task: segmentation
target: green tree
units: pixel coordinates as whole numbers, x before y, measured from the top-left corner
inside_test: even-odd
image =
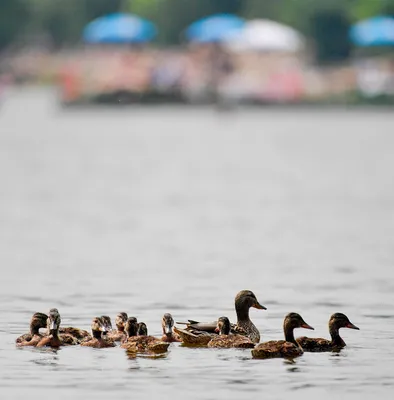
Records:
[[[30,13],[30,9],[26,3],[22,0],[1,0],[0,23],[0,50],[8,46],[19,37],[24,34],[24,30],[29,19]]]

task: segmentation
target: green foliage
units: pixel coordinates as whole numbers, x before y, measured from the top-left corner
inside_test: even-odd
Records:
[[[236,13],[248,19],[261,18],[271,19],[291,25],[317,42],[319,59],[324,61],[328,58],[339,59],[347,56],[349,48],[344,31],[348,28],[348,21],[352,22],[383,13],[394,13],[394,0],[1,0],[0,25],[0,49],[5,47],[22,36],[33,37],[37,34],[48,33],[56,45],[79,43],[83,28],[87,23],[98,16],[117,11],[131,12],[152,20],[159,28],[158,42],[165,44],[177,44],[182,38],[182,33],[187,26],[197,19],[216,13]]]
[[[345,15],[340,11],[332,10],[334,11],[318,11],[311,17],[311,32],[317,43],[317,60],[321,63],[327,63],[346,60],[349,57],[351,48],[348,36],[350,25],[349,21]]]

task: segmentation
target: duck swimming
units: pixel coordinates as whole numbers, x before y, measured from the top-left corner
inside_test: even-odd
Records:
[[[260,333],[249,317],[249,309],[252,307],[257,309],[266,310],[264,306],[259,303],[254,293],[249,290],[242,290],[235,296],[235,308],[237,316],[237,324],[231,324],[231,333],[240,334],[246,336],[254,343],[258,343],[260,340]],[[217,326],[217,321],[210,323],[200,323],[196,321],[189,320],[186,324],[187,326],[186,331],[192,331],[195,335],[199,331],[214,333]],[[179,329],[175,331],[179,333]]]
[[[237,334],[233,335],[230,334],[230,320],[226,317],[219,317],[217,324],[217,330],[219,334],[212,338],[208,343],[208,347],[217,348],[254,348],[255,344],[247,337],[242,335]]]
[[[108,338],[109,338],[115,341],[121,341],[125,339],[126,337],[125,329],[125,325],[127,321],[128,317],[126,312],[121,312],[116,316],[115,320],[116,328],[118,329],[112,331],[108,333]]]
[[[253,358],[258,358],[263,359],[280,357],[287,358],[293,358],[302,355],[303,351],[302,349],[295,340],[293,330],[296,328],[314,329],[304,321],[300,315],[296,313],[290,313],[285,318],[283,327],[285,336],[285,340],[274,341],[270,341],[257,345],[252,351]]]
[[[93,336],[91,340],[85,341],[81,343],[81,347],[82,346],[97,348],[102,348],[115,347],[114,342],[107,339],[103,337],[103,333],[107,331],[104,323],[100,317],[94,317],[91,324],[92,336]]]
[[[146,324],[142,323],[139,325],[135,317],[129,317],[126,323],[125,329],[127,337],[126,340],[122,343],[121,347],[126,349],[128,352],[147,353],[153,353],[158,354],[166,352],[168,348],[170,343],[163,342],[159,339],[152,336],[145,335],[142,333],[147,333],[147,329]],[[137,336],[140,328],[141,335]]]
[[[161,337],[161,341],[170,343],[173,342],[181,342],[181,340],[178,335],[173,333],[174,321],[172,315],[168,313],[163,314],[162,322],[162,326],[163,336]]]
[[[44,313],[36,312],[32,317],[30,323],[30,333],[25,333],[27,334],[22,335],[16,339],[16,344],[18,347],[29,346],[36,346],[39,342],[44,336],[38,332],[40,328],[46,328],[47,324],[47,320],[48,316]]]
[[[304,336],[296,339],[298,344],[302,347],[304,351],[315,352],[322,352],[339,350],[347,345],[346,344],[339,334],[339,328],[347,328],[359,330],[359,328],[352,323],[350,321],[346,315],[341,313],[336,313],[331,316],[328,324],[329,328],[329,332],[331,336],[331,340],[320,338],[309,338]]]
[[[42,347],[49,346],[47,347],[57,348],[64,344],[59,336],[59,330],[61,319],[59,312],[56,308],[52,308],[49,312],[47,320],[47,330],[48,328],[47,336],[43,337],[37,344],[36,347]]]

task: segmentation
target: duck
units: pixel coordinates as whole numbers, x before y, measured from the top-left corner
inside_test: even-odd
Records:
[[[339,328],[348,328],[352,329],[359,330],[359,328],[353,324],[345,314],[341,313],[335,313],[331,315],[328,324],[329,328],[329,332],[331,336],[331,340],[320,338],[311,338],[303,336],[296,339],[297,343],[302,347],[304,351],[313,352],[319,352],[336,351],[346,346],[346,344],[339,334]]]
[[[103,333],[105,333],[106,329],[105,325],[103,321],[100,317],[94,317],[91,324],[92,335],[92,339],[81,343],[81,347],[82,346],[97,348],[101,348],[116,347],[114,342],[103,337]]]
[[[121,347],[126,349],[128,353],[152,353],[156,354],[165,353],[168,348],[170,343],[163,342],[159,339],[155,337],[142,334],[147,333],[147,329],[146,324],[142,323],[139,325],[136,317],[129,317],[126,323],[125,328],[126,333],[127,337],[122,343]],[[138,337],[138,332],[140,329],[140,334]]]
[[[44,337],[39,331],[40,328],[46,328],[48,316],[46,314],[39,312],[35,312],[30,321],[30,332],[20,336],[16,340],[16,344],[18,347],[29,346],[36,346],[43,337]]]
[[[59,336],[59,331],[61,320],[60,314],[57,308],[53,308],[49,310],[47,321],[47,335],[40,340],[35,347],[46,347],[59,348],[60,346],[65,344]]]
[[[285,316],[283,327],[286,340],[270,341],[258,344],[252,351],[251,350],[253,358],[265,359],[270,358],[276,358],[280,357],[285,358],[294,358],[302,355],[303,351],[300,345],[295,341],[293,330],[296,328],[315,329],[308,324],[307,324],[299,314],[292,312]]]
[[[165,313],[163,316],[161,326],[162,324],[162,328],[163,334],[161,338],[161,341],[170,343],[175,342],[181,342],[181,340],[179,336],[173,332],[174,323],[174,319],[170,313]]]
[[[249,290],[242,290],[235,296],[235,307],[237,318],[237,323],[230,325],[231,333],[247,336],[253,343],[259,343],[260,339],[260,332],[250,319],[249,314],[249,310],[251,307],[262,310],[266,310],[267,308],[259,303],[254,293]],[[217,326],[217,321],[210,323],[202,323],[188,319],[188,323],[178,322],[178,324],[186,324],[187,326],[186,331],[192,331],[195,335],[199,331],[204,331],[210,333],[214,333]],[[175,332],[182,331],[179,329]],[[182,339],[183,338],[179,332]]]
[[[230,320],[226,317],[220,317],[218,320],[216,329],[219,334],[211,339],[208,343],[208,347],[215,348],[254,348],[255,344],[247,337],[243,335],[235,334],[230,334]]]
[[[115,317],[116,330],[113,330],[107,334],[108,338],[113,340],[116,341],[121,341],[125,339],[126,338],[125,329],[125,325],[127,321],[128,317],[126,312],[121,312]]]

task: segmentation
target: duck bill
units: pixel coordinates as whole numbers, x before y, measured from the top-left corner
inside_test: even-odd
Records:
[[[267,310],[267,308],[259,303],[260,302],[256,302],[252,307],[257,308],[255,309]]]
[[[359,328],[350,322],[346,325],[346,328],[354,329],[356,330],[360,330]]]
[[[57,329],[57,325],[55,321],[56,320],[51,320],[50,323],[49,328],[52,332],[53,331]]]
[[[172,333],[172,327],[169,325],[165,325],[164,328],[164,333],[168,336],[170,336]]]
[[[304,322],[301,326],[302,328],[307,329],[313,330],[315,329],[308,324]]]

